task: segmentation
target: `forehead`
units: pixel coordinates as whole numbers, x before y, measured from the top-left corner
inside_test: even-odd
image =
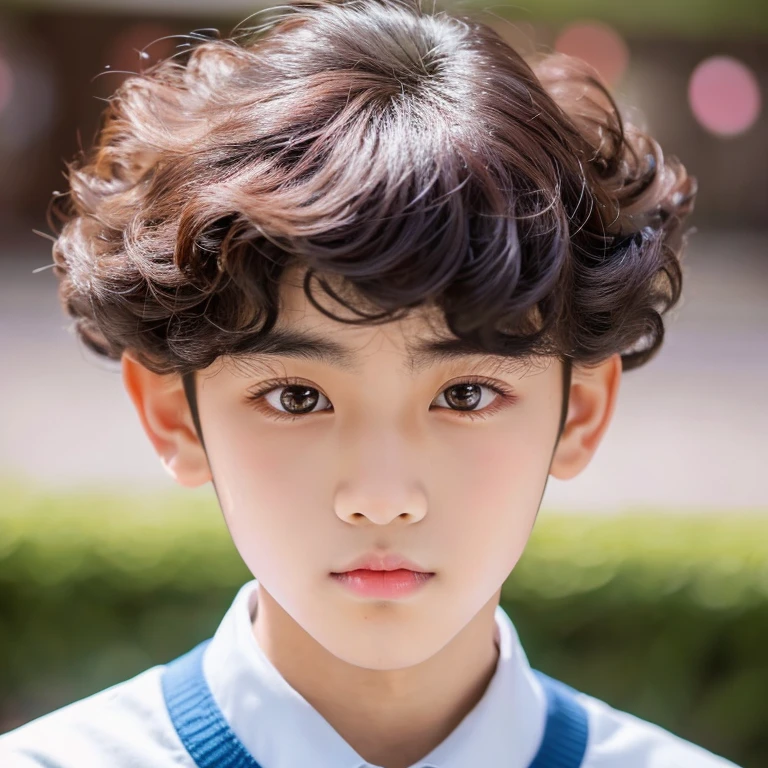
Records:
[[[305,294],[303,285],[304,271],[300,272],[294,268],[281,280],[279,317],[276,328],[297,341],[304,339],[311,340],[318,347],[331,353],[322,357],[333,358],[333,363],[354,373],[366,357],[382,351],[408,356],[416,368],[421,359],[417,354],[422,344],[431,340],[438,341],[449,337],[442,315],[436,308],[418,307],[401,319],[377,324],[360,322],[361,317],[330,296],[315,282],[311,287],[313,296],[328,312],[341,318],[358,321],[353,324],[329,317],[312,304]],[[338,280],[327,281],[333,291],[364,312],[375,315],[382,311],[374,306],[366,307],[363,299]]]
[[[327,316],[308,300],[303,288],[304,271],[293,267],[284,273],[280,286],[278,322],[269,334],[256,336],[243,343],[232,362],[245,374],[263,373],[274,370],[275,363],[287,358],[308,360],[353,374],[361,374],[371,356],[384,356],[411,378],[437,366],[448,367],[456,364],[467,370],[480,370],[518,375],[530,369],[536,362],[530,358],[493,355],[449,334],[441,311],[434,306],[414,308],[403,318],[376,325],[369,323],[352,325]],[[326,294],[318,284],[312,284],[312,295],[328,312],[343,318],[360,320],[358,316]],[[332,290],[341,296],[351,296],[340,281],[327,280]],[[352,296],[352,306],[360,306],[360,297]],[[379,311],[374,307],[363,307],[364,311],[374,314]]]

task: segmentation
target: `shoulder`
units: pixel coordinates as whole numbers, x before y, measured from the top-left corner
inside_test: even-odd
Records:
[[[193,763],[177,736],[166,709],[161,686],[161,676],[164,666],[155,666],[132,678],[47,714],[0,736],[0,764],[5,768],[82,768],[86,766],[109,766],[115,768],[144,768],[148,766],[193,768]]]
[[[587,749],[582,768],[667,768],[739,768],[735,764],[671,733],[659,726],[612,707],[605,702],[581,692],[576,692],[577,698],[587,710],[589,729]]]

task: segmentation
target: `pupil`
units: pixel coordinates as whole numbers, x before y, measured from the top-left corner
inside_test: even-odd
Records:
[[[475,384],[466,384],[462,385],[459,385],[449,388],[446,400],[450,403],[452,395],[458,391],[469,389],[472,390],[468,398],[459,398],[459,405],[466,408],[467,404],[471,407],[476,405],[480,398],[480,387]],[[467,399],[472,402],[467,403]]]
[[[311,388],[306,387],[302,388],[296,385],[290,387],[286,387],[280,399],[282,405],[287,411],[295,412],[292,405],[296,398],[292,391],[300,391],[299,399],[309,399],[309,405],[299,409],[300,412],[311,410],[317,403],[317,397],[307,393],[316,392]]]

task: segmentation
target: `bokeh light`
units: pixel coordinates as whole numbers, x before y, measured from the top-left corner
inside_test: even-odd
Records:
[[[607,85],[613,86],[620,80],[628,66],[629,58],[629,50],[627,44],[619,33],[607,24],[597,21],[585,21],[568,25],[555,40],[554,48],[559,52],[578,57],[594,66]]]
[[[707,130],[720,136],[731,136],[743,133],[755,123],[761,110],[761,94],[757,78],[750,68],[733,57],[727,56],[713,56],[701,62],[694,70],[689,81],[688,98],[691,109],[698,122]]]

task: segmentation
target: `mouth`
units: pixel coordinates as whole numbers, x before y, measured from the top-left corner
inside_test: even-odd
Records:
[[[425,586],[436,575],[431,572],[414,571],[404,568],[385,570],[375,570],[363,568],[340,573],[330,573],[331,577],[350,592],[364,598],[395,599],[405,598],[415,593]]]

